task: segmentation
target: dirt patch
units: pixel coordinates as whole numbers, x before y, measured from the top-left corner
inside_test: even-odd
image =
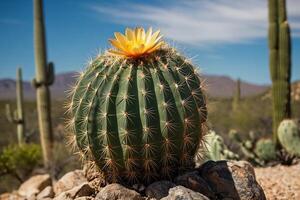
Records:
[[[255,168],[255,172],[257,180],[262,187],[268,200],[300,200],[300,163],[290,166],[286,166],[278,165],[273,167],[259,168]]]

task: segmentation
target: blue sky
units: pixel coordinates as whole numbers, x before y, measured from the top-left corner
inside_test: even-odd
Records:
[[[123,32],[126,27],[142,26],[147,27],[151,26],[155,28],[160,29],[165,39],[178,48],[186,55],[192,58],[193,62],[201,67],[202,72],[209,74],[227,75],[233,78],[240,78],[247,81],[261,84],[270,83],[268,63],[267,30],[267,0],[216,0],[212,1],[204,0],[172,1],[168,0],[162,1],[120,1],[112,0],[108,1],[86,0],[46,0],[44,8],[46,23],[48,61],[54,61],[57,73],[79,70],[83,69],[88,59],[96,54],[98,50],[109,48],[108,39],[112,37],[115,31]],[[15,78],[15,68],[20,65],[23,69],[24,78],[30,80],[34,75],[33,32],[32,0],[0,0],[0,78]],[[293,80],[300,80],[300,0],[287,0],[290,24],[292,29],[293,43]]]

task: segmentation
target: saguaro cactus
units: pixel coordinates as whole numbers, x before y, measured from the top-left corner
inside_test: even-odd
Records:
[[[16,96],[17,108],[12,115],[11,109],[9,104],[6,105],[6,115],[9,122],[14,123],[17,125],[17,136],[19,145],[22,145],[20,144],[24,143],[25,125],[24,111],[23,104],[23,90],[22,73],[22,69],[20,68],[17,69],[16,78]]]
[[[278,144],[277,131],[279,124],[283,119],[291,117],[290,89],[291,65],[291,51],[290,32],[289,25],[287,21],[286,10],[286,5],[285,0],[268,0],[269,12],[269,55],[270,73],[272,81],[272,90],[273,112],[273,139],[277,145]]]
[[[126,29],[126,36],[115,32],[116,39],[110,41],[119,49],[100,55],[92,61],[85,72],[79,78],[70,102],[70,111],[72,115],[70,125],[75,133],[73,138],[82,153],[83,158],[91,158],[102,171],[107,181],[143,182],[147,184],[157,179],[163,178],[170,179],[180,171],[193,168],[195,155],[198,151],[199,146],[203,140],[204,130],[207,115],[205,97],[202,91],[202,86],[199,75],[193,65],[173,48],[163,45],[158,32],[152,33],[152,28],[146,32],[139,27],[134,30]]]
[[[240,79],[238,79],[236,83],[236,89],[235,93],[233,97],[232,107],[233,111],[239,110],[238,109],[238,107],[240,103],[241,97],[241,86]]]
[[[54,81],[54,65],[51,63],[47,63],[45,34],[43,12],[43,7],[42,0],[34,0],[34,44],[35,54],[36,76],[32,82],[36,89],[37,93],[37,100],[38,118],[40,133],[41,144],[43,153],[44,165],[46,168],[50,168],[52,146],[53,140],[52,132],[51,115],[50,94],[49,87]]]

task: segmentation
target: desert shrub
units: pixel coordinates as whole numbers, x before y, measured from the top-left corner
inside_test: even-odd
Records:
[[[9,175],[13,176],[21,182],[29,176],[33,169],[39,165],[41,163],[42,155],[40,146],[35,144],[24,144],[20,146],[16,145],[12,145],[5,147],[2,151],[0,155],[0,176]]]

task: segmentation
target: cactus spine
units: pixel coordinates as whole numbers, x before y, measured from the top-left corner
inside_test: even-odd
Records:
[[[238,79],[236,83],[236,90],[233,98],[232,107],[233,111],[237,111],[240,103],[241,97],[241,86],[240,79]]]
[[[36,89],[37,93],[37,100],[38,118],[40,133],[41,144],[43,153],[44,165],[46,168],[50,168],[52,146],[53,140],[52,132],[51,115],[50,94],[49,87],[54,81],[54,67],[52,63],[47,63],[46,52],[46,47],[45,34],[43,12],[43,7],[42,0],[34,0],[34,42],[35,56],[36,76],[32,82]]]
[[[162,177],[169,179],[180,171],[194,166],[194,158],[204,135],[203,128],[207,117],[205,98],[199,76],[194,67],[174,49],[167,48],[156,51],[145,57],[129,59],[123,59],[107,54],[100,55],[90,63],[87,69],[79,78],[73,94],[70,108],[73,118],[70,124],[74,129],[76,142],[84,157],[92,157],[109,182],[121,181],[130,182],[140,182],[149,183]]]
[[[279,124],[283,119],[291,117],[290,89],[291,65],[291,51],[290,32],[289,25],[287,21],[286,10],[286,5],[285,0],[268,0],[269,12],[269,47],[270,51],[269,53],[270,73],[272,81],[272,89],[273,111],[273,139],[277,145],[278,144],[277,131]]]
[[[16,98],[17,108],[12,115],[11,109],[9,104],[6,105],[6,115],[9,122],[17,124],[17,132],[18,144],[20,145],[24,143],[25,129],[24,107],[23,100],[23,90],[22,73],[22,69],[20,68],[17,69],[16,78]]]

